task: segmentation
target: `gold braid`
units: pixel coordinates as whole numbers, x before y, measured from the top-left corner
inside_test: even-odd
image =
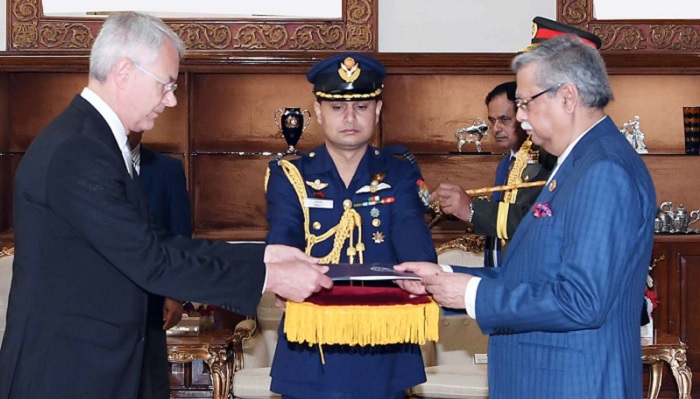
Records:
[[[359,251],[360,263],[363,261],[363,256],[364,246],[361,241],[361,216],[352,208],[352,204],[344,204],[345,209],[338,224],[319,236],[311,234],[310,229],[310,220],[309,209],[305,205],[307,196],[303,178],[297,168],[290,162],[282,159],[279,163],[296,193],[303,213],[305,238],[307,243],[305,253],[310,254],[313,247],[316,243],[321,242],[335,235],[333,247],[330,253],[320,259],[319,263],[326,264],[335,264],[339,263],[342,248],[346,240],[350,237],[350,243],[347,253],[352,264],[355,256]],[[353,229],[358,226],[359,233],[357,246],[353,246]]]
[[[520,148],[518,152],[512,169],[508,176],[507,185],[513,185],[522,183],[522,174],[527,165],[527,162],[529,157],[529,153],[532,143],[529,136],[527,138]],[[515,203],[518,190],[517,188],[505,192],[502,201],[506,203]]]
[[[502,199],[498,204],[498,209],[496,223],[496,236],[501,239],[501,246],[505,245],[505,240],[509,239],[507,229],[507,225],[509,209],[509,205],[515,203],[517,196],[518,188],[514,188],[509,190],[504,191]],[[507,186],[518,185],[522,183],[522,174],[527,165],[529,157],[529,152],[532,145],[529,135],[520,148],[517,154],[512,168],[508,175]]]

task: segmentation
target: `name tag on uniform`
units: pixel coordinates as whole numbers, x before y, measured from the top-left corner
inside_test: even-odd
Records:
[[[329,199],[307,198],[304,201],[304,206],[307,208],[333,209],[333,200]]]

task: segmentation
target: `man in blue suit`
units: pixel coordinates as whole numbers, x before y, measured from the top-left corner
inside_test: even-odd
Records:
[[[131,132],[128,137],[135,172],[147,199],[149,212],[153,223],[169,232],[187,237],[192,237],[191,209],[182,162],[169,156],[150,150],[140,143],[144,132]],[[169,369],[167,355],[166,331],[178,323],[182,319],[183,306],[181,301],[149,293],[148,298],[144,356],[142,366],[139,399],[167,399],[170,395]]]
[[[574,35],[562,35],[543,42],[533,50],[517,55],[512,64],[517,76],[517,118],[532,135],[532,141],[559,158],[557,166],[530,213],[524,218],[515,234],[501,268],[470,269],[415,263],[396,266],[400,270],[411,270],[423,276],[422,284],[402,284],[414,293],[431,293],[442,306],[464,308],[478,323],[483,332],[489,335],[489,386],[491,398],[638,398],[642,396],[642,370],[639,319],[639,302],[642,297],[653,243],[653,222],[655,211],[655,189],[644,163],[604,112],[604,108],[612,97],[604,62],[597,50]]]
[[[431,200],[438,200],[442,210],[446,215],[452,215],[472,225],[474,233],[485,236],[484,266],[489,267],[500,266],[510,240],[523,217],[527,214],[541,191],[541,187],[534,187],[508,190],[505,194],[499,191],[494,193],[490,201],[479,198],[473,199],[458,185],[450,183],[441,183],[431,196]],[[496,169],[495,186],[526,182],[545,181],[556,163],[556,159],[531,142],[527,134],[517,122],[515,118],[517,110],[515,104],[516,82],[512,81],[499,84],[487,94],[485,101],[488,112],[488,120],[491,127],[492,136],[500,150],[507,152]]]

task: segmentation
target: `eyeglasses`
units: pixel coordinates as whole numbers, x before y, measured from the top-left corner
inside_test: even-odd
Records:
[[[493,126],[495,126],[497,122],[499,122],[503,125],[509,125],[513,122],[513,118],[503,115],[496,118],[490,117],[487,118],[489,123]]]
[[[561,87],[563,83],[561,83],[550,87],[528,98],[524,99],[515,99],[515,104],[517,108],[526,111],[529,104],[537,98],[544,94],[549,92],[554,91]]]
[[[159,83],[163,85],[164,93],[165,94],[169,93],[170,92],[174,92],[177,88],[178,87],[177,83],[173,82],[171,83],[167,83],[163,81],[154,75],[143,68],[137,63],[132,61],[134,66],[140,71],[149,76],[155,80]]]

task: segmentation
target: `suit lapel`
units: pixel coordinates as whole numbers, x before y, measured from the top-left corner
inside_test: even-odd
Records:
[[[581,140],[574,147],[569,155],[563,162],[552,179],[543,189],[537,198],[536,203],[552,202],[559,192],[562,192],[561,187],[569,184],[570,180],[576,176],[576,165],[581,158],[591,147],[590,143],[597,140],[606,133],[609,127],[603,128],[606,124],[613,124],[612,120],[608,117],[606,117],[581,138]],[[508,253],[515,253],[521,242],[527,241],[527,234],[520,231],[526,232],[537,219],[533,216],[531,210],[522,220],[509,247]],[[514,237],[518,237],[517,241]]]
[[[96,140],[103,143],[114,156],[112,162],[118,163],[123,171],[123,178],[127,197],[131,203],[140,207],[144,212],[145,206],[145,202],[138,178],[132,178],[129,174],[124,162],[121,150],[110,127],[102,115],[86,100],[78,94],[73,100],[71,105],[79,109],[86,114],[86,122],[83,130],[83,134]]]

